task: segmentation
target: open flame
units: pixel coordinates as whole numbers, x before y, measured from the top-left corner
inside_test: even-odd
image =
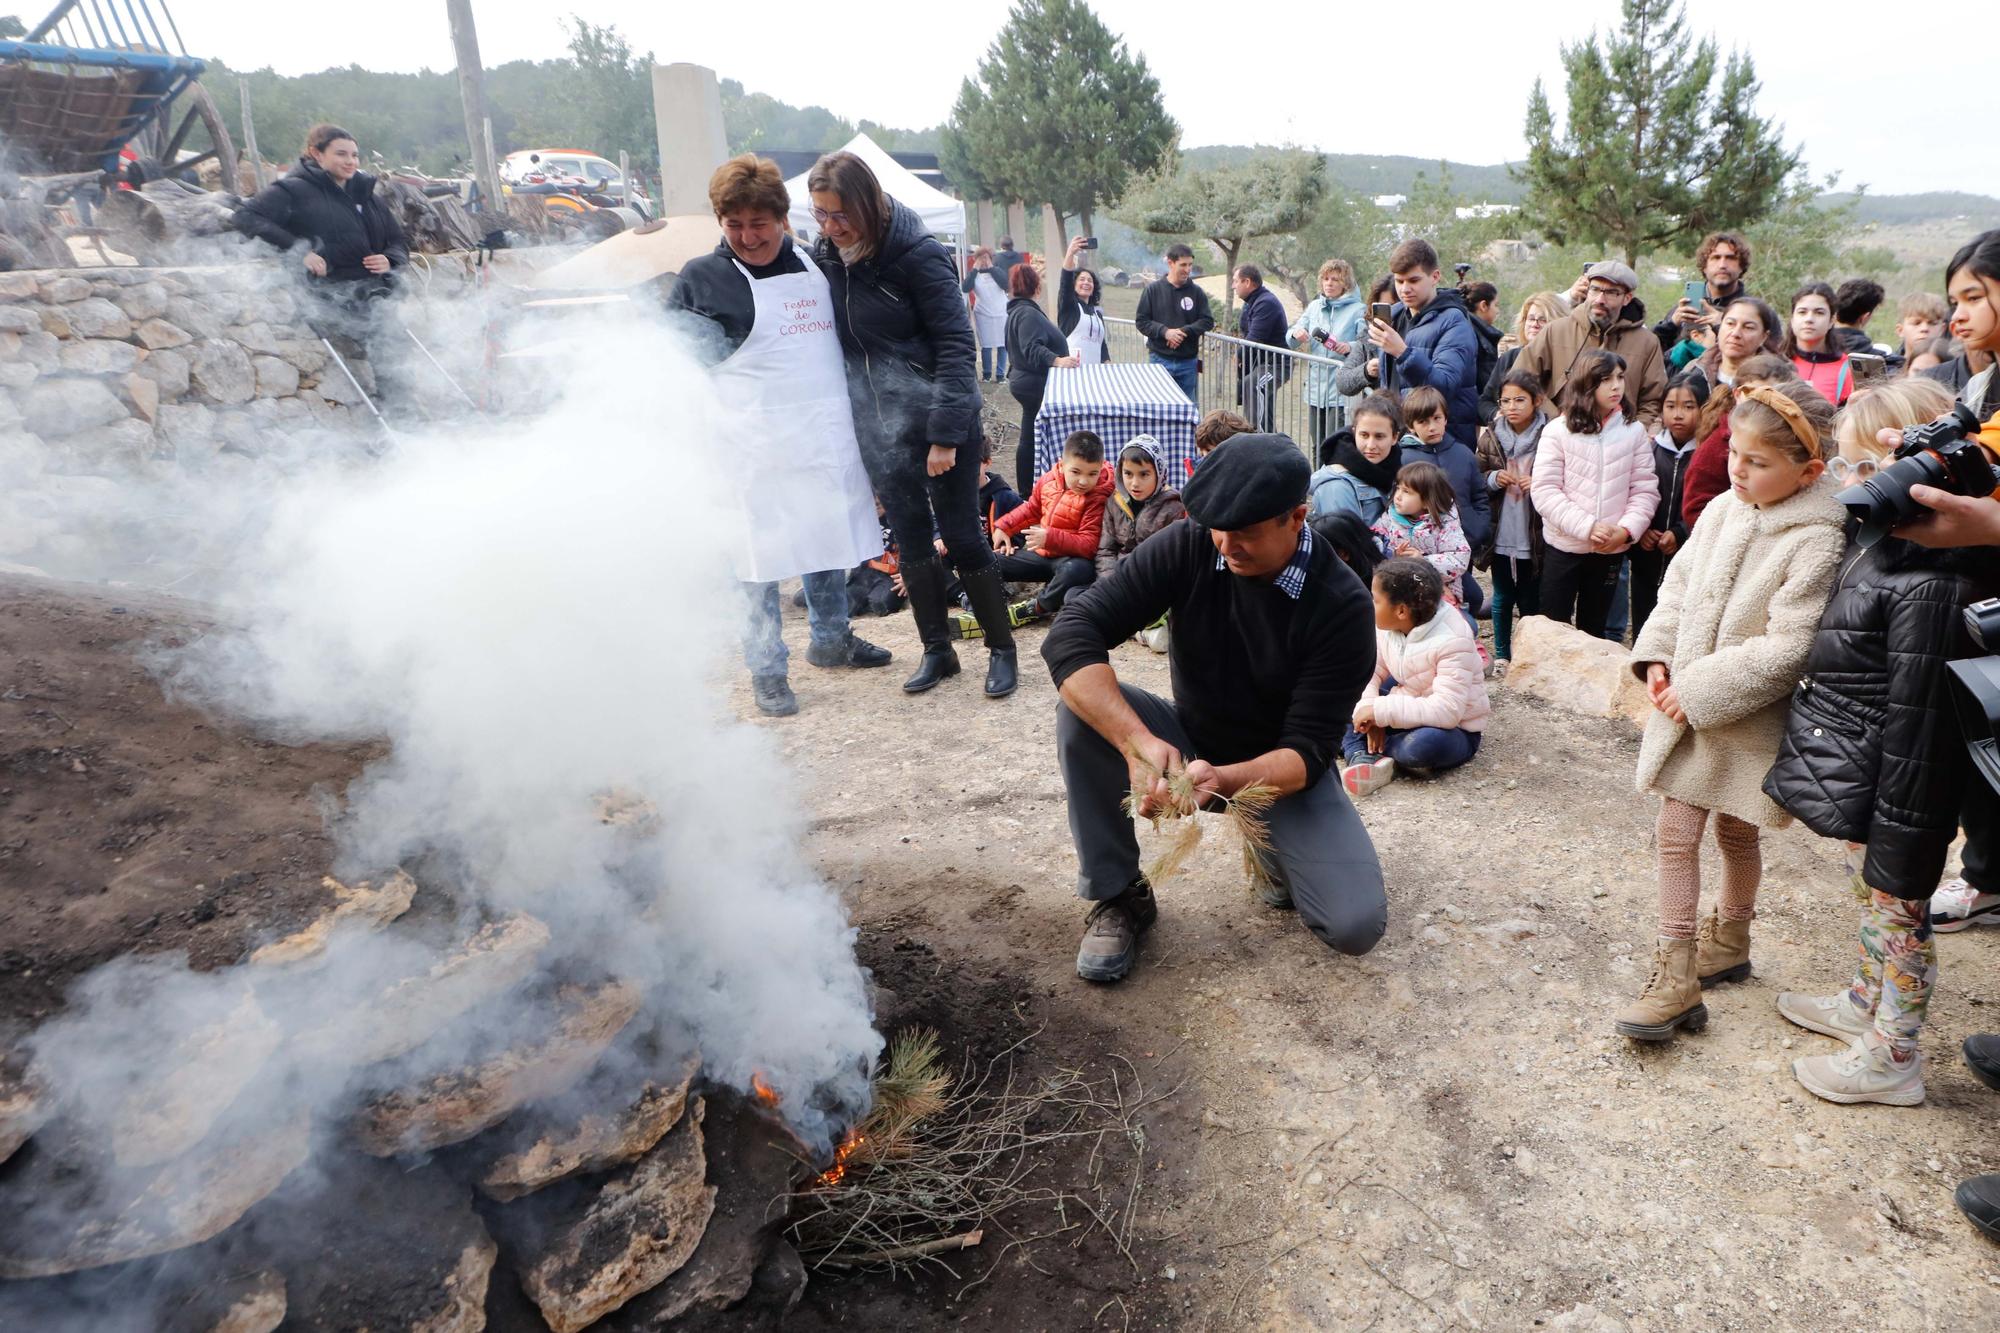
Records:
[[[780,1094],[769,1084],[760,1072],[754,1070],[751,1075],[752,1095],[759,1105],[767,1109],[774,1109],[780,1105],[782,1099]]]
[[[838,1185],[845,1177],[849,1158],[868,1141],[865,1136],[851,1128],[837,1149],[834,1164],[816,1178],[816,1184],[820,1187],[830,1187]]]

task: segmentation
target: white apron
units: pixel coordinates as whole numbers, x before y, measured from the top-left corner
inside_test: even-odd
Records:
[[[980,346],[988,348],[1002,348],[1005,342],[1005,324],[1007,299],[990,270],[975,270],[973,292],[975,298],[973,313],[975,328]]]
[[[1103,362],[1106,331],[1102,314],[1087,310],[1080,310],[1078,323],[1068,336],[1068,347],[1071,354],[1079,357],[1081,365],[1092,366]]]
[[[744,532],[734,557],[739,577],[748,582],[769,582],[817,571],[851,568],[883,553],[881,530],[853,425],[842,353],[827,279],[795,242],[789,242],[805,264],[803,272],[758,279],[731,256],[750,285],[754,303],[754,326],[740,347],[713,370],[725,415],[723,459],[735,480]]]

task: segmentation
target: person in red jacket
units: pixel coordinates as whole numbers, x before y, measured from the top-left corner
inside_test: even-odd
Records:
[[[1046,584],[1042,592],[1013,609],[1015,622],[1053,616],[1071,591],[1089,584],[1095,577],[1094,561],[1100,542],[1105,508],[1115,488],[1113,469],[1106,464],[1103,441],[1094,432],[1080,431],[1068,436],[1058,467],[1038,480],[1026,502],[994,521],[993,541],[1004,580]]]

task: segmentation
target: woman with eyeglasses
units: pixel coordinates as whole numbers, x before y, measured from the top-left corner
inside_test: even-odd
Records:
[[[990,653],[984,692],[994,698],[1013,694],[1017,684],[1016,653],[1000,570],[980,524],[978,508],[982,428],[974,336],[953,260],[913,211],[889,197],[866,162],[850,152],[823,155],[807,175],[813,218],[821,230],[812,257],[829,278],[863,458],[902,556],[901,572],[924,650],[918,669],[902,686],[908,693],[926,692],[961,669],[951,642],[945,559],[954,567]],[[944,560],[935,555],[934,537],[946,547]]]

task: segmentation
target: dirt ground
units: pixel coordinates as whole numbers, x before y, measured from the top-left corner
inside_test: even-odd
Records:
[[[803,612],[787,611],[800,716],[757,719],[742,680],[731,686],[736,710],[777,736],[809,795],[812,854],[852,906],[868,962],[913,950],[1007,1025],[1035,1033],[1022,1053],[1029,1070],[1125,1057],[1181,1090],[1145,1115],[1147,1164],[1129,1263],[1115,1251],[1081,1262],[1058,1241],[1014,1253],[961,1301],[954,1283],[814,1283],[793,1327],[1152,1328],[1564,1328],[1995,1327],[2000,1253],[1959,1217],[1949,1193],[1963,1175],[1999,1169],[1994,1100],[1957,1058],[1963,1036],[2000,1026],[2000,931],[1942,937],[1942,981],[1925,1038],[1929,1099],[1922,1108],[1841,1107],[1819,1102],[1793,1081],[1790,1059],[1837,1048],[1777,1016],[1780,989],[1826,991],[1848,980],[1854,917],[1836,849],[1797,828],[1769,838],[1752,981],[1711,991],[1706,1033],[1644,1048],[1612,1034],[1611,1012],[1643,986],[1653,936],[1652,805],[1630,789],[1638,744],[1625,724],[1572,718],[1496,687],[1494,722],[1475,764],[1434,783],[1398,782],[1362,806],[1388,870],[1392,925],[1378,949],[1356,960],[1327,952],[1291,917],[1249,897],[1227,831],[1213,827],[1191,872],[1160,889],[1162,914],[1132,978],[1108,989],[1078,981],[1072,963],[1083,916],[1053,750],[1054,693],[1037,654],[1041,631],[1023,635],[1023,689],[1004,703],[980,696],[984,651],[971,648],[964,675],[917,699],[896,689],[918,652],[908,615],[861,623],[862,633],[898,654],[888,671],[833,673],[805,666]],[[1166,694],[1166,659],[1130,644],[1115,659],[1122,679]],[[966,1278],[992,1265],[956,1262]]]

